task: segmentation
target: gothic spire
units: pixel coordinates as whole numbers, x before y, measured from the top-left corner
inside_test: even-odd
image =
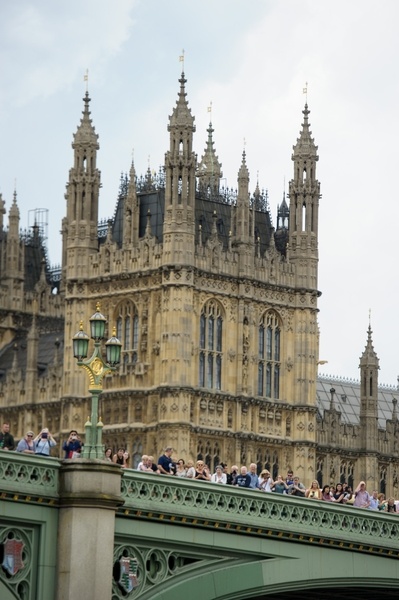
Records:
[[[185,78],[184,72],[183,70],[181,76],[179,80],[180,84],[180,90],[178,94],[178,99],[174,108],[171,117],[170,115],[169,131],[174,127],[191,127],[193,132],[195,131],[194,118],[191,113],[191,110],[188,106],[188,102],[186,98],[185,84],[187,80]]]
[[[286,200],[285,190],[283,193],[283,199],[280,205],[278,205],[277,210],[277,230],[281,228],[288,228],[289,209]]]
[[[214,143],[212,135],[214,131],[211,121],[207,130],[208,136],[206,147],[203,155],[199,164],[197,173],[199,185],[199,190],[203,192],[210,192],[213,196],[219,194],[219,183],[222,176],[221,164],[219,161],[214,148]]]
[[[369,324],[367,341],[365,349],[360,359],[360,367],[368,365],[369,366],[375,366],[378,368],[379,364],[379,360],[373,346],[372,335],[371,324]]]
[[[312,157],[313,159],[318,160],[317,151],[318,148],[315,144],[311,134],[310,125],[308,117],[310,113],[308,108],[308,104],[306,103],[303,111],[304,119],[302,125],[302,129],[296,143],[293,147],[293,152],[292,159],[294,160],[300,157],[303,158],[307,157],[308,158]]]
[[[238,181],[248,181],[249,183],[249,172],[246,163],[246,153],[244,148],[242,155],[242,161],[238,174]]]
[[[87,90],[83,99],[84,103],[84,109],[82,112],[83,115],[81,119],[80,123],[74,136],[73,149],[78,145],[94,145],[97,150],[99,149],[98,138],[98,134],[96,134],[95,129],[92,123],[90,116],[89,104],[91,100]]]
[[[169,149],[165,155],[165,211],[163,227],[164,245],[164,259],[166,264],[191,264],[194,256],[195,230],[195,210],[196,170],[197,160],[193,148],[193,135],[195,131],[194,118],[191,114],[186,98],[185,85],[186,81],[183,70],[180,80],[180,90],[176,105],[169,119],[168,130],[170,134],[170,142]]]

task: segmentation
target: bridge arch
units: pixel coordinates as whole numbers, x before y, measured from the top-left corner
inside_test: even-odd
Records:
[[[191,571],[185,576],[169,580],[146,593],[140,595],[140,599],[163,600],[176,600],[176,598],[187,598],[191,600],[294,600],[346,600],[364,599],[380,592],[385,600],[397,600],[399,575],[395,559],[391,559],[391,568],[387,569],[387,559],[373,556],[351,556],[345,552],[334,550],[321,552],[316,548],[301,549],[296,557],[285,557],[247,562],[220,565],[216,563],[212,569],[201,570],[196,574]],[[386,572],[390,569],[390,577]]]

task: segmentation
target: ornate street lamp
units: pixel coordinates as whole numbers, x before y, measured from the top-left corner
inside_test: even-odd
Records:
[[[105,331],[106,319],[100,312],[100,305],[97,303],[95,312],[90,319],[90,327],[91,337],[94,341],[94,350],[92,356],[87,360],[89,337],[83,330],[83,325],[81,321],[79,330],[73,338],[73,350],[78,366],[83,367],[89,375],[89,391],[92,396],[91,415],[85,424],[85,442],[82,452],[82,458],[99,459],[104,459],[104,447],[102,443],[102,430],[103,424],[98,415],[98,409],[99,397],[103,389],[102,382],[104,376],[115,370],[120,361],[121,349],[121,343],[116,337],[116,331],[114,326],[112,337],[105,343],[106,351],[106,362],[102,359],[101,346]]]

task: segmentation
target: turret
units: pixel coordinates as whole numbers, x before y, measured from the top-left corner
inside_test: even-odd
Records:
[[[139,229],[140,209],[139,200],[137,195],[136,182],[136,173],[134,163],[132,160],[129,176],[129,181],[127,195],[125,199],[124,212],[124,226],[123,241],[125,245],[131,243],[137,245],[139,237]]]
[[[373,346],[371,326],[369,324],[367,343],[359,363],[361,382],[360,411],[361,445],[362,449],[367,450],[376,451],[378,447],[378,380],[379,360]]]
[[[6,261],[5,276],[9,279],[16,281],[22,282],[24,278],[24,273],[23,269],[24,261],[24,247],[21,243],[19,231],[20,225],[20,214],[17,202],[17,193],[15,189],[14,193],[12,206],[9,211],[9,228],[7,238]]]
[[[97,231],[98,217],[98,208],[100,181],[100,172],[97,168],[97,150],[99,149],[98,138],[91,120],[89,108],[90,99],[87,91],[85,92],[83,116],[74,136],[72,146],[74,153],[74,164],[69,173],[69,178],[65,196],[67,204],[67,218],[63,225],[66,229],[63,236],[67,246],[67,252],[64,258],[68,264],[68,277],[79,277],[86,273],[89,263],[89,254],[96,251],[98,247],[98,235]]]
[[[195,213],[195,190],[196,156],[192,150],[193,146],[193,134],[195,130],[194,120],[186,98],[185,86],[186,80],[182,71],[180,81],[180,89],[177,102],[169,121],[168,130],[170,134],[170,149],[165,155],[165,214],[163,235],[164,245],[163,259],[165,264],[192,264],[194,259],[194,241],[195,229],[194,225]]]
[[[292,159],[294,163],[294,176],[289,185],[290,206],[289,211],[289,235],[290,261],[297,264],[297,286],[308,289],[317,289],[318,236],[318,212],[320,193],[320,185],[316,178],[316,164],[318,160],[317,148],[311,135],[310,126],[308,119],[309,112],[307,102],[303,111],[304,119],[301,132],[296,144],[293,148]]]
[[[238,174],[238,192],[234,218],[235,232],[234,230],[235,237],[234,242],[237,247],[243,244],[247,245],[254,242],[251,232],[252,223],[250,219],[249,183],[249,172],[246,163],[246,154],[244,149],[242,156],[242,162]]]
[[[212,123],[210,121],[208,129],[208,138],[206,147],[204,153],[198,166],[197,174],[198,180],[198,188],[200,193],[213,197],[219,195],[220,181],[222,175],[221,164],[219,161],[213,146],[214,144],[212,136],[214,130],[212,127]]]

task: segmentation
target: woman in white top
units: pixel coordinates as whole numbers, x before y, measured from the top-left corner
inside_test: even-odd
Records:
[[[227,477],[222,468],[219,464],[218,466],[216,466],[215,472],[211,477],[211,482],[223,484],[227,484]]]
[[[260,491],[268,492],[272,492],[272,487],[274,483],[272,479],[269,471],[265,469],[261,473],[258,479],[259,487]]]
[[[176,471],[175,475],[179,477],[186,477],[187,470],[183,459],[179,459],[177,462],[176,467]]]

